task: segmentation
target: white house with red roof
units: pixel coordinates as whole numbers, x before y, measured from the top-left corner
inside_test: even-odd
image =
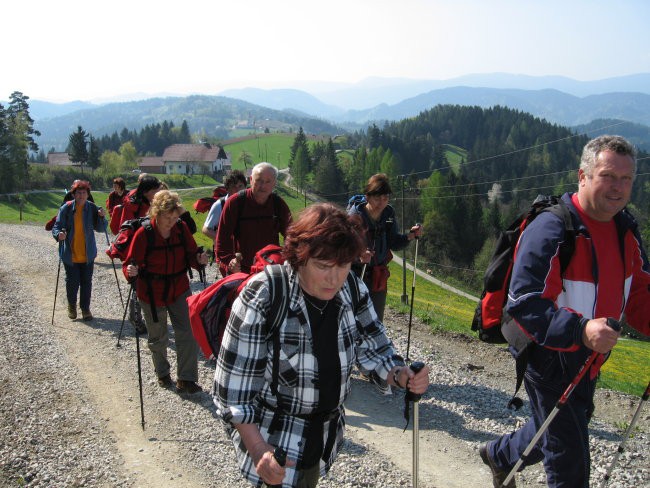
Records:
[[[166,174],[183,174],[187,175],[202,174],[211,174],[227,172],[231,169],[230,155],[226,153],[222,147],[218,145],[207,144],[175,144],[166,148],[161,158]]]

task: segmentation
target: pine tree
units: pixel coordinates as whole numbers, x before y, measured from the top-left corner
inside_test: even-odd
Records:
[[[83,166],[87,163],[88,159],[87,139],[88,135],[84,129],[79,125],[77,131],[71,134],[69,138],[68,154],[70,159],[73,164],[79,164],[83,173]]]
[[[34,140],[34,136],[40,136],[39,132],[32,127],[34,122],[29,114],[28,97],[17,91],[11,94],[7,110],[0,104],[0,192],[12,192],[27,184],[29,180],[29,171],[28,160],[30,151],[38,152],[38,146]]]
[[[98,168],[100,164],[100,153],[98,144],[96,139],[90,134],[89,139],[88,166],[94,170]]]

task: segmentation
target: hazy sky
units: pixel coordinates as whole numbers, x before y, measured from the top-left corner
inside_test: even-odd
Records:
[[[113,0],[109,2],[70,0],[28,0],[6,2],[2,5],[0,99],[7,99],[13,91],[20,91],[31,98],[52,101],[93,100],[134,93],[215,94],[227,88],[260,87],[295,87],[298,81],[356,82],[370,76],[424,79],[447,79],[467,74],[501,72],[532,75],[559,75],[581,80],[592,80],[650,71],[650,0],[597,0],[330,0],[317,2],[308,0],[193,0],[177,1]]]

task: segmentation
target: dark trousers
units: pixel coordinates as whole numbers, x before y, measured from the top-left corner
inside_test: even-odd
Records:
[[[68,303],[76,306],[77,300],[77,295],[80,289],[80,299],[79,303],[82,310],[89,310],[92,290],[92,279],[94,264],[93,262],[90,263],[74,263],[70,265],[64,263],[66,274],[66,292]]]
[[[588,431],[588,424],[592,410],[592,399],[586,400],[574,394],[560,410],[538,443],[533,449],[524,465],[530,465],[543,461],[547,477],[548,488],[589,488],[590,461]],[[532,416],[523,427],[488,444],[488,452],[498,467],[508,472],[516,463],[534,436],[553,409],[564,390],[558,385],[543,385],[530,381],[527,376],[524,383],[530,400]]]

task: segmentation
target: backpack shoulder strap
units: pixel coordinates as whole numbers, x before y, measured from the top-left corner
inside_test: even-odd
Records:
[[[269,265],[264,268],[264,271],[267,276],[271,300],[270,307],[267,317],[267,329],[273,340],[273,355],[271,391],[278,399],[278,405],[280,401],[277,388],[279,374],[280,340],[279,329],[287,314],[289,306],[289,284],[287,271],[285,265]]]
[[[567,205],[561,198],[557,198],[557,202],[549,207],[547,210],[562,219],[564,226],[564,239],[560,247],[559,259],[560,261],[561,274],[563,275],[575,251],[575,242],[576,232],[573,223],[573,219]]]
[[[347,277],[348,287],[349,285],[352,301],[353,311],[356,315],[357,310],[360,300],[360,291],[356,275],[353,271],[350,271]]]
[[[242,189],[231,197],[236,199],[237,209],[237,219],[234,230],[233,235],[238,238],[240,230],[240,224],[245,206],[246,196],[246,189]]]

